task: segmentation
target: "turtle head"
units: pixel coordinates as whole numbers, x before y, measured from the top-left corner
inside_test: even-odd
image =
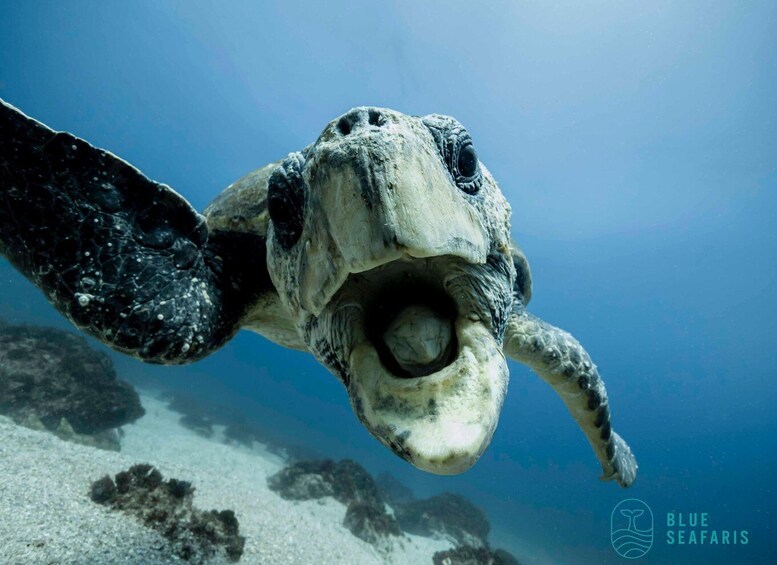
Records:
[[[495,430],[508,380],[508,371],[502,349],[505,324],[511,310],[516,273],[510,251],[509,206],[488,171],[479,160],[468,131],[453,118],[437,115],[412,117],[386,109],[357,107],[330,123],[313,145],[286,158],[270,175],[266,192],[270,222],[267,251],[270,276],[306,347],[346,385],[353,409],[372,434],[406,460],[424,470],[442,474],[460,473],[472,466],[489,443]]]

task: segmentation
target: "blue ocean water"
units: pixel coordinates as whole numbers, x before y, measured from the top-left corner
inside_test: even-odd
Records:
[[[655,518],[655,539],[644,563],[777,563],[777,428],[776,405],[777,325],[777,4],[770,2],[494,2],[479,4],[459,2],[212,2],[57,3],[32,1],[0,4],[0,97],[54,128],[69,131],[128,160],[152,178],[170,184],[201,210],[227,185],[245,173],[313,142],[327,122],[356,105],[386,106],[411,114],[443,113],[457,117],[471,132],[479,153],[513,206],[513,236],[527,254],[535,276],[531,311],[574,334],[590,352],[608,386],[615,429],[628,440],[641,465],[637,483],[628,490],[596,480],[600,469],[587,443],[555,394],[526,368],[510,362],[512,377],[499,428],[490,449],[473,469],[457,477],[438,477],[417,471],[382,448],[355,419],[342,386],[308,355],[282,349],[246,331],[213,356],[189,367],[159,368],[113,354],[120,373],[164,381],[174,387],[230,404],[332,457],[352,457],[374,472],[386,469],[423,495],[454,489],[487,510],[493,526],[492,542],[514,552],[523,563],[618,563],[610,538],[612,508],[627,497],[645,501]],[[0,265],[0,314],[11,321],[70,327],[22,277],[3,261]],[[707,512],[710,530],[748,531],[745,544],[679,543],[679,519]]]

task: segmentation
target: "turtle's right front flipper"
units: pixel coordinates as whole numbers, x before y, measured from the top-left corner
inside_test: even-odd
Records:
[[[150,180],[125,161],[65,132],[56,132],[0,100],[0,253],[45,293],[47,297],[72,323],[118,350],[152,362],[171,364],[197,360],[224,344],[236,331],[247,308],[272,287],[266,268],[264,238],[248,233],[210,232],[204,219],[185,199],[165,185]]]

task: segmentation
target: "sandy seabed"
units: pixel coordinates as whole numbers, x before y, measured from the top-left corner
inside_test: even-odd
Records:
[[[9,418],[0,417],[0,565],[75,564],[179,564],[187,562],[175,556],[164,538],[132,517],[96,504],[88,497],[89,484],[108,473],[112,476],[136,463],[152,463],[165,477],[191,481],[195,488],[194,505],[201,509],[233,509],[240,521],[240,533],[247,538],[241,564],[351,564],[431,565],[434,552],[450,548],[450,542],[408,535],[396,539],[392,550],[384,553],[356,537],[342,525],[346,507],[330,497],[315,501],[292,502],[283,499],[267,488],[266,478],[284,466],[283,460],[259,448],[252,450],[228,445],[201,437],[177,423],[180,415],[170,410],[164,402],[146,393],[140,395],[147,414],[135,423],[124,427],[121,453],[110,452],[66,442],[48,433],[30,430],[13,423]]]

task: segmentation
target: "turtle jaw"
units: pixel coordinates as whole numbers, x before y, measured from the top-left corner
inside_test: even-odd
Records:
[[[360,343],[352,350],[349,363],[351,375],[348,390],[352,405],[359,418],[374,435],[397,454],[424,471],[445,475],[462,473],[474,464],[489,444],[496,428],[509,376],[501,345],[482,323],[460,316],[455,323],[457,346],[456,356],[451,363],[431,374],[414,378],[398,377],[384,365],[375,346],[368,339]]]
[[[438,474],[460,474],[472,466],[489,444],[496,427],[509,376],[502,348],[503,328],[500,320],[510,306],[511,294],[506,290],[512,282],[511,271],[495,268],[493,263],[474,265],[455,257],[444,256],[424,259],[406,259],[394,261],[367,272],[351,275],[312,326],[318,329],[309,334],[319,359],[339,374],[346,385],[354,412],[373,435],[397,454],[422,470]],[[410,348],[419,356],[419,363],[410,371],[407,357],[396,359],[401,347],[391,347],[394,333],[402,334],[403,314],[419,306],[422,313],[410,318],[412,325],[405,338],[412,343],[414,330],[420,332],[418,344],[429,341],[424,328],[450,325],[450,334],[444,332],[438,346]],[[315,337],[336,336],[325,343]],[[495,292],[483,294],[482,289],[492,287]]]

